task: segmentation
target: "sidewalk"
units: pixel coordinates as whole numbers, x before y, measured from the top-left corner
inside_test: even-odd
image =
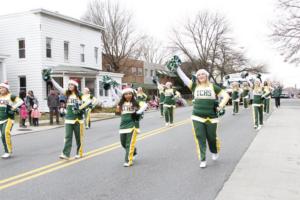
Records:
[[[19,123],[15,123],[12,129],[11,134],[14,135],[18,135],[36,132],[47,130],[49,130],[59,128],[64,126],[64,123],[62,118],[60,118],[60,124],[58,125],[54,122],[53,126],[49,124],[49,120],[40,120],[40,125],[39,127],[29,126],[28,125],[28,120],[26,124],[27,126],[26,128],[19,127]],[[116,117],[114,114],[115,113],[92,113],[91,116],[91,122],[98,121],[109,119]],[[55,122],[55,119],[54,120]]]
[[[276,109],[270,117],[263,128],[259,131],[253,142],[236,167],[229,180],[225,183],[223,188],[217,196],[216,200],[290,200],[300,200],[300,116],[300,104],[299,100],[295,100],[294,105],[283,106],[279,109]]]

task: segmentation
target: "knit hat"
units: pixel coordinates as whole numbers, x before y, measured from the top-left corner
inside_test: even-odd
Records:
[[[206,75],[208,78],[209,76],[209,72],[208,74],[207,70],[203,69],[199,69],[196,73],[196,77],[201,73],[207,74]]]
[[[68,84],[71,84],[76,86],[77,88],[78,86],[79,85],[77,81],[75,80],[70,79],[68,82]]]
[[[10,87],[11,86],[9,86],[7,81],[6,81],[2,83],[1,82],[0,87],[3,87],[7,89],[8,91]]]

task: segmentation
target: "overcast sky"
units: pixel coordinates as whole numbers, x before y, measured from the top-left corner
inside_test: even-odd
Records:
[[[238,44],[246,50],[247,56],[257,63],[265,63],[269,66],[269,70],[274,78],[283,82],[287,86],[295,86],[300,87],[300,67],[296,68],[295,66],[286,64],[275,49],[268,37],[270,33],[270,24],[276,17],[276,0],[120,0],[125,7],[129,9],[134,13],[136,24],[140,30],[162,41],[167,42],[170,35],[171,28],[179,24],[189,17],[194,16],[198,11],[205,10],[219,12],[225,16],[233,29],[235,38]],[[53,11],[57,11],[63,14],[76,18],[80,18],[85,11],[88,0],[28,0],[24,1],[16,0],[10,0],[8,1],[3,1],[0,8],[0,15],[31,10],[31,9],[42,8]]]

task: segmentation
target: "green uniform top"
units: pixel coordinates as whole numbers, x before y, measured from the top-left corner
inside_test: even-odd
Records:
[[[209,118],[214,119],[212,118],[217,118],[217,113],[216,109],[217,97],[223,90],[218,86],[214,84],[210,83],[209,84],[204,86],[204,85],[197,84],[196,81],[191,81],[190,88],[193,93],[194,98],[193,103],[193,115],[202,118]]]
[[[88,107],[92,108],[93,107],[97,104],[97,100],[93,95],[89,94],[86,94],[81,96],[83,105],[84,104],[88,104]]]
[[[238,99],[239,99],[239,90],[237,89],[233,89],[232,94],[232,100],[234,101]]]
[[[146,103],[147,99],[147,95],[144,93],[137,93],[137,101],[140,106],[142,105],[140,104]]]
[[[280,96],[282,92],[282,88],[280,87],[276,87],[273,92],[274,97],[280,97]]]
[[[160,104],[163,104],[164,102],[165,96],[165,92],[164,94],[165,90],[161,85],[158,86],[159,96],[159,100]]]
[[[253,93],[253,105],[256,106],[261,106],[259,105],[263,104],[263,97],[262,99],[263,92],[262,88],[258,88],[258,89],[255,90],[254,88]]]
[[[0,96],[0,124],[6,123],[7,119],[14,119],[14,113],[12,109],[14,108],[14,109],[20,106],[23,102],[20,98],[15,96],[16,95],[11,95],[10,93],[6,94],[8,95]]]
[[[245,97],[243,98],[248,97],[250,90],[247,88],[243,88],[242,97]]]
[[[132,114],[136,111],[131,102],[124,102],[121,109],[121,120],[120,129],[119,133],[122,134],[127,133],[131,133],[135,128],[138,129],[139,127],[139,122],[132,119]]]
[[[267,86],[264,86],[263,89],[263,94],[266,99],[270,99],[271,97],[271,87]]]
[[[169,106],[175,106],[176,102],[175,101],[176,96],[179,96],[179,91],[178,93],[175,89],[171,88],[169,89],[165,89],[164,94],[165,96],[164,101],[164,105]]]
[[[88,101],[83,102],[82,97],[83,95],[81,94],[80,93],[78,97],[76,94],[71,94],[67,99],[66,108],[65,123],[68,124],[75,124],[76,122],[83,123],[83,113],[82,111],[91,103]]]

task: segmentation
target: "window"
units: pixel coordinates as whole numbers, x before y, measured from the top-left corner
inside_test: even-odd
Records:
[[[94,51],[95,63],[98,64],[98,48],[96,47],[95,46]]]
[[[19,39],[18,42],[19,56],[20,59],[27,57],[25,55],[25,40],[23,39]]]
[[[46,38],[46,57],[48,58],[52,58],[52,38]]]
[[[105,90],[103,86],[103,82],[101,80],[99,83],[99,95],[102,96],[106,96],[107,98],[108,94],[108,90]]]
[[[143,76],[143,68],[138,68],[138,74],[136,75],[140,76]]]
[[[153,70],[150,70],[150,74],[152,78],[153,75]]]
[[[69,42],[65,41],[64,42],[64,60],[67,61],[69,60]]]
[[[19,91],[20,89],[20,94],[25,94],[25,97],[27,92],[26,89],[26,76],[20,76],[19,79],[19,89],[20,87]]]
[[[132,67],[131,70],[133,75],[137,75],[137,68],[136,67]]]
[[[148,73],[148,69],[145,69],[144,72],[144,76],[147,77]]]
[[[85,45],[83,44],[80,45],[81,50],[80,59],[83,64],[85,61],[85,54],[84,53]]]

